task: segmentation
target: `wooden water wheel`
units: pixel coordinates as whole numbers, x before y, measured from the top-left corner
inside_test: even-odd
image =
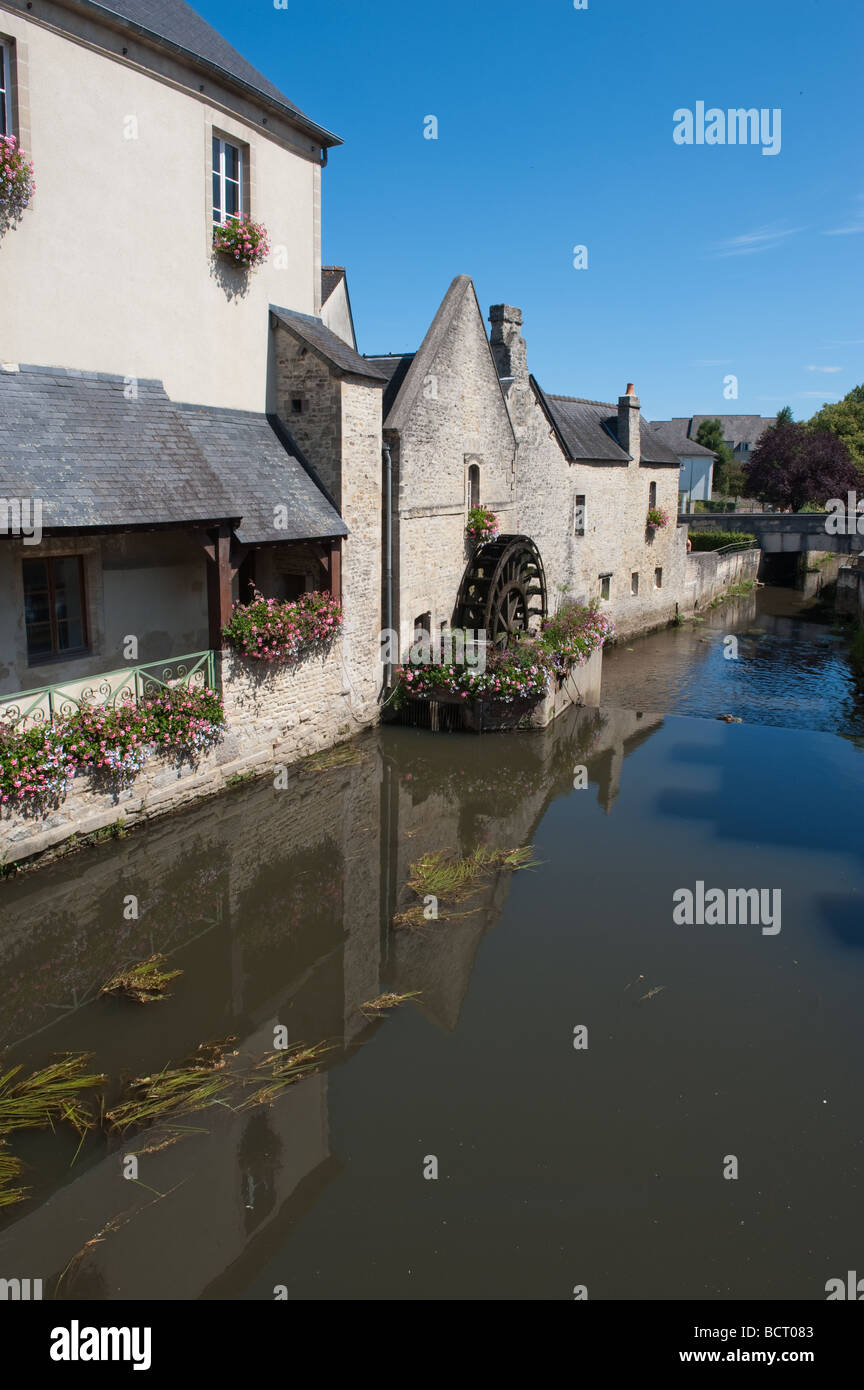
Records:
[[[503,649],[508,646],[513,634],[529,630],[536,631],[547,614],[547,604],[545,574],[540,553],[531,538],[517,535],[502,535],[478,548],[467,567],[461,583],[453,620],[453,627],[485,631],[489,643]]]

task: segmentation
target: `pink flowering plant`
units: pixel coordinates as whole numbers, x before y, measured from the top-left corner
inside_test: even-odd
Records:
[[[270,245],[268,233],[263,224],[254,221],[247,215],[227,219],[224,223],[214,226],[213,235],[213,249],[239,264],[248,267],[254,267],[263,263],[270,254]]]
[[[613,622],[594,606],[569,603],[544,622],[538,634],[525,633],[503,651],[491,646],[486,650],[484,668],[463,663],[404,665],[395,668],[399,694],[422,698],[439,698],[446,695],[457,695],[463,699],[483,698],[509,704],[519,700],[536,700],[545,695],[549,678],[566,676],[574,665],[581,665],[614,634]]]
[[[0,138],[0,222],[4,229],[19,219],[31,200],[35,189],[35,184],[32,161],[28,161],[21,150],[15,137],[8,135]]]
[[[282,602],[272,598],[266,599],[255,590],[252,601],[246,604],[235,603],[231,620],[223,629],[223,637],[242,656],[267,662],[296,662],[309,654],[326,652],[341,628],[343,619],[342,604],[326,591],[305,592],[295,601]]]
[[[499,525],[497,517],[490,508],[483,506],[477,506],[469,510],[466,528],[466,537],[477,544],[483,544],[493,540],[499,535]]]
[[[647,528],[652,531],[665,528],[669,522],[669,513],[664,509],[656,506],[648,509],[646,523]]]
[[[96,784],[110,787],[127,786],[154,754],[193,759],[220,741],[225,718],[221,697],[207,688],[178,686],[164,687],[136,703],[131,697],[108,706],[86,705],[65,719],[25,729],[0,722],[0,804],[12,803],[15,807],[36,810],[61,801],[77,772],[88,772]]]

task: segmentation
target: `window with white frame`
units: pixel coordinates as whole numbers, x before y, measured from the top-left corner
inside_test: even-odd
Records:
[[[5,136],[13,134],[11,82],[12,78],[12,62],[11,45],[8,40],[0,39],[0,136]]]
[[[231,218],[239,217],[244,213],[243,198],[244,155],[242,148],[214,134],[212,142],[212,151],[213,223],[223,224]]]

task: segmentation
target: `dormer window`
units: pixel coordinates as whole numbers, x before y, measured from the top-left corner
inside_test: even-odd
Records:
[[[213,196],[213,222],[222,225],[231,218],[236,218],[244,214],[243,197],[244,160],[243,149],[214,134],[212,143],[213,149],[213,169],[212,174]]]

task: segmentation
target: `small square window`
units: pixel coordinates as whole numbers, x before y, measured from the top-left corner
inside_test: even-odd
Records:
[[[600,595],[602,599],[609,600],[611,591],[611,574],[599,575],[600,585]]]
[[[654,578],[655,588],[659,589],[662,588],[662,582],[663,572],[662,567],[655,567]]]
[[[576,495],[574,509],[574,535],[579,536],[585,536],[586,518],[585,495]]]
[[[301,398],[295,398],[291,400],[291,413],[297,415],[301,414],[303,409],[303,402]]]
[[[631,575],[631,596],[637,596],[639,591],[639,576],[638,572],[633,572]]]

